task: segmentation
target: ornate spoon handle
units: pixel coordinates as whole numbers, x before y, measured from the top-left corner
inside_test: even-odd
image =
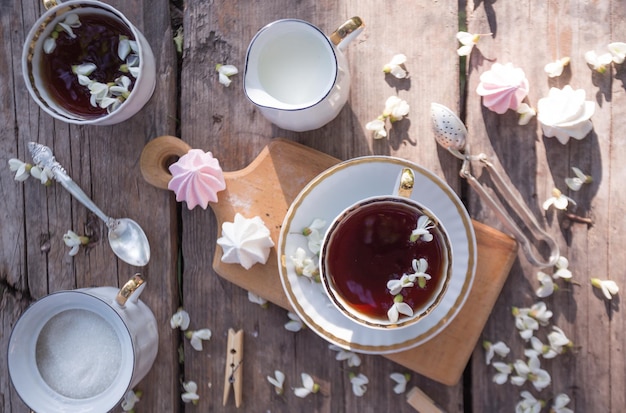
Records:
[[[34,163],[50,170],[57,181],[73,196],[87,208],[95,214],[107,224],[107,226],[111,225],[114,219],[107,216],[70,177],[60,163],[55,158],[51,149],[44,145],[33,142],[28,143],[29,150]]]

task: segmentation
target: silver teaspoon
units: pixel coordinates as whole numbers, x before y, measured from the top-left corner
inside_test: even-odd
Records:
[[[32,159],[35,164],[48,169],[52,172],[54,178],[80,202],[91,211],[104,221],[108,229],[108,239],[113,252],[122,260],[134,266],[145,266],[150,261],[150,248],[148,240],[142,228],[134,221],[128,218],[112,218],[103,213],[97,206],[69,176],[63,167],[56,161],[52,151],[49,147],[31,141],[28,146]]]
[[[435,136],[438,143],[456,157],[463,161],[460,176],[467,179],[469,183],[490,206],[504,225],[520,243],[529,261],[535,265],[543,267],[555,266],[560,254],[558,245],[554,239],[542,229],[531,211],[508,186],[485,154],[469,155],[469,146],[467,142],[467,130],[463,122],[448,108],[438,103],[431,103],[431,114]],[[529,239],[505,210],[490,194],[471,173],[471,161],[478,161],[486,167],[490,174],[495,185],[510,206],[524,223],[534,239],[547,245],[551,253],[547,260],[536,251]]]

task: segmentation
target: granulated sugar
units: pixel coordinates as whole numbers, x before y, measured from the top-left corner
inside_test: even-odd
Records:
[[[112,326],[102,317],[88,310],[74,309],[62,312],[56,315],[47,322],[39,335],[36,348],[36,361],[40,374],[49,386],[57,392],[69,398],[82,399],[94,396],[103,392],[114,380],[120,368],[121,360],[121,347],[116,333]]]

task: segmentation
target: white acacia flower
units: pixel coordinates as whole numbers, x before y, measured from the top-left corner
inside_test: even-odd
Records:
[[[291,320],[285,324],[284,327],[287,330],[293,332],[297,332],[301,330],[304,326],[302,321],[298,315],[294,313],[291,312],[287,312],[287,316]]]
[[[510,353],[510,349],[504,342],[500,341],[493,343],[486,340],[482,343],[485,350],[485,361],[488,366],[496,354],[501,357],[505,357]]]
[[[520,394],[522,398],[515,406],[515,413],[540,413],[545,403],[544,401],[536,399],[530,392],[526,391],[522,391]]]
[[[123,411],[129,411],[133,410],[135,404],[140,401],[141,393],[140,391],[136,392],[132,390],[128,390],[123,399],[121,403],[121,407]]]
[[[183,331],[187,330],[189,326],[190,322],[190,316],[181,306],[177,311],[177,312],[173,314],[170,320],[170,325],[172,329],[179,328]]]
[[[493,362],[492,365],[496,370],[497,372],[493,377],[492,381],[497,384],[501,385],[507,382],[509,377],[512,371],[512,367],[510,364],[502,362]]]
[[[381,139],[387,137],[387,132],[386,128],[385,119],[378,118],[374,120],[369,122],[364,126],[368,130],[373,131],[373,139]]]
[[[548,296],[552,295],[556,287],[551,276],[541,271],[537,272],[537,278],[541,284],[539,288],[535,292],[537,297],[542,298],[548,297]]]
[[[33,166],[20,160],[15,158],[12,158],[8,160],[9,169],[13,172],[15,172],[15,180],[21,182],[25,181],[31,175],[30,171]]]
[[[527,125],[530,121],[537,113],[535,109],[522,101],[519,105],[516,111],[519,115],[518,125]]]
[[[420,238],[425,241],[429,242],[433,239],[433,235],[429,231],[434,228],[434,224],[427,215],[423,215],[418,218],[418,221],[416,227],[412,232],[410,236],[410,241],[415,242]]]
[[[548,77],[552,78],[560,76],[563,72],[565,66],[567,66],[570,62],[570,57],[565,57],[552,62],[545,65],[544,70],[548,75]]]
[[[394,303],[388,311],[387,314],[389,320],[393,323],[397,322],[400,314],[402,314],[411,317],[413,314],[413,310],[408,304],[404,303],[402,295],[396,295],[394,298]]]
[[[303,229],[302,233],[307,239],[308,247],[310,251],[314,254],[319,254],[324,234],[322,230],[326,227],[326,221],[322,219],[314,219],[312,223],[307,227]]]
[[[199,397],[197,393],[197,388],[198,390],[197,384],[193,381],[183,382],[183,387],[185,392],[181,394],[181,398],[184,403],[188,403],[190,402],[195,405],[198,403]]]
[[[354,373],[350,373],[350,381],[352,386],[352,390],[354,394],[358,397],[362,397],[367,390],[367,385],[369,382],[369,380],[364,374],[360,373],[356,376]]]
[[[550,411],[552,413],[574,413],[574,411],[566,406],[570,403],[570,397],[564,393],[559,393],[555,398]]]
[[[408,274],[408,280],[412,282],[416,280],[420,288],[424,288],[426,284],[426,281],[430,280],[431,276],[425,272],[428,270],[428,262],[423,258],[418,259],[413,259],[412,264],[412,268],[414,273]]]
[[[518,359],[514,362],[513,367],[515,369],[516,375],[511,377],[511,383],[518,386],[522,386],[526,381],[530,381],[536,390],[540,391],[548,386],[551,382],[550,374],[545,370],[541,369],[539,357],[531,354],[527,362]]]
[[[474,34],[463,31],[459,31],[456,35],[457,40],[463,45],[457,49],[457,54],[460,56],[469,56],[473,48],[478,42],[482,36],[492,35],[491,33],[487,34]]]
[[[613,62],[619,64],[623,63],[626,59],[626,43],[622,42],[613,42],[608,45],[609,50],[612,55]]]
[[[534,335],[534,331],[538,330],[539,326],[538,321],[529,315],[529,309],[513,307],[512,312],[515,318],[515,325],[518,330],[521,337],[526,341],[527,341]]]
[[[404,117],[408,115],[410,107],[406,101],[396,96],[390,96],[386,101],[384,110],[382,114],[384,118],[389,118],[390,122],[395,122],[400,120]]]
[[[140,59],[138,54],[132,53],[127,59],[125,64],[120,67],[121,72],[127,71],[135,78],[139,77],[140,70],[139,65],[140,67]]]
[[[547,335],[550,348],[558,354],[562,354],[565,350],[564,348],[568,348],[573,346],[573,344],[569,338],[565,334],[562,329],[554,325],[552,328],[553,331]]]
[[[283,388],[285,380],[285,376],[283,372],[279,370],[275,370],[274,373],[274,377],[267,375],[267,379],[274,387],[276,394],[281,395],[284,393],[284,388]]]
[[[305,373],[301,373],[302,387],[294,388],[294,393],[297,397],[304,398],[308,396],[309,394],[313,393],[313,394],[318,392],[320,387],[309,374]]]
[[[118,56],[121,61],[125,61],[131,52],[138,53],[138,46],[136,41],[130,40],[127,36],[121,35],[119,36],[118,51]]]
[[[82,63],[84,64],[77,65],[73,65],[72,68],[72,72],[77,75],[86,76],[86,77],[92,74],[95,69],[97,68],[95,64],[91,63]]]
[[[599,55],[594,51],[587,51],[584,56],[585,60],[591,68],[601,74],[605,73],[607,69],[607,66],[611,64],[613,60],[613,57],[611,53],[606,53]]]
[[[404,274],[400,279],[395,279],[387,281],[387,287],[391,295],[396,295],[400,293],[403,288],[409,288],[414,286],[414,282],[415,277],[411,278],[408,274]]]
[[[49,37],[44,41],[43,46],[44,53],[49,54],[51,54],[56,48],[56,39],[52,37]]]
[[[73,13],[69,13],[63,21],[58,23],[58,27],[55,28],[49,37],[45,40],[43,45],[43,49],[46,54],[52,53],[56,48],[56,39],[61,31],[65,31],[70,38],[75,38],[76,36],[72,30],[81,26],[81,23],[77,14]]]
[[[566,257],[560,256],[557,260],[555,266],[556,270],[552,276],[555,280],[559,278],[569,281],[572,277],[572,272],[568,269],[569,263]]]
[[[329,349],[337,352],[335,359],[339,361],[347,360],[348,367],[357,367],[361,365],[361,359],[358,354],[348,350],[346,350],[336,345],[332,344],[329,345]]]
[[[81,245],[85,245],[89,243],[89,238],[85,236],[80,236],[71,230],[68,230],[63,236],[63,240],[66,246],[70,247],[69,256],[75,256],[78,252]]]
[[[109,89],[108,85],[100,82],[93,81],[87,85],[91,95],[90,98],[90,104],[94,107],[98,107],[103,99],[107,97],[109,93]]]
[[[591,278],[591,282],[592,286],[601,289],[602,292],[606,299],[611,300],[614,295],[618,294],[619,288],[615,281],[609,280],[602,280],[598,278]]]
[[[543,209],[547,211],[550,207],[554,206],[556,209],[564,211],[568,209],[569,203],[576,207],[576,202],[571,198],[565,195],[557,188],[553,188],[552,192],[552,196],[545,201],[542,205]]]
[[[551,359],[557,356],[561,352],[558,352],[554,349],[548,345],[543,344],[538,338],[533,336],[530,340],[530,342],[532,349],[527,351],[525,354],[528,356],[535,355],[536,357],[541,356],[546,359]]]
[[[295,268],[294,268],[297,275],[301,275],[312,279],[319,275],[318,261],[312,257],[308,256],[306,251],[302,248],[298,247],[295,252],[290,258]]]
[[[396,383],[393,389],[395,394],[401,394],[406,391],[406,387],[408,383],[411,378],[411,374],[407,373],[402,374],[402,373],[395,372],[390,374],[390,379]]]
[[[185,335],[190,341],[191,346],[197,351],[202,351],[203,349],[202,340],[210,340],[212,333],[210,329],[206,328],[201,330],[191,331],[191,330],[186,332]]]
[[[406,78],[407,72],[404,65],[407,59],[404,54],[398,54],[393,56],[391,61],[383,66],[383,72],[390,74],[399,79]]]
[[[531,306],[528,310],[528,315],[538,321],[540,325],[544,326],[548,325],[551,318],[553,314],[552,311],[548,310],[546,304],[543,302],[537,302]]]
[[[30,172],[33,177],[38,180],[44,185],[48,185],[54,179],[54,175],[52,171],[47,167],[42,168],[36,165],[31,167]]]
[[[248,300],[253,303],[257,304],[263,308],[267,308],[268,306],[268,301],[262,297],[253,293],[254,292],[248,291],[247,296],[248,294]]]
[[[223,85],[227,87],[232,83],[230,76],[234,75],[238,73],[238,69],[233,65],[217,64],[215,68],[219,75],[219,82]]]
[[[571,190],[576,191],[580,190],[583,184],[587,184],[593,181],[592,177],[585,174],[577,167],[572,167],[573,172],[577,176],[565,178],[565,183]]]

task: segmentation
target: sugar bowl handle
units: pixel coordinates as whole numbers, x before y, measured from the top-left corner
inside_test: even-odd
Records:
[[[344,23],[332,33],[329,37],[332,43],[338,47],[341,50],[345,49],[349,43],[361,33],[365,26],[361,18],[357,16],[351,18]]]
[[[128,281],[124,285],[119,291],[116,297],[116,302],[122,307],[124,307],[129,298],[144,284],[144,280],[141,278],[140,274],[136,274]],[[130,301],[136,301],[140,295],[141,291],[139,291]]]

